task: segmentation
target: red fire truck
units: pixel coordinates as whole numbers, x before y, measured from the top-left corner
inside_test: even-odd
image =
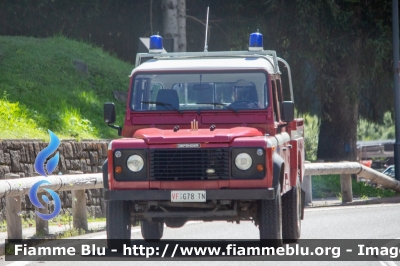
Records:
[[[131,75],[124,127],[114,125],[116,119],[114,103],[104,103],[104,120],[110,126],[117,129],[122,138],[111,141],[108,147],[108,158],[103,167],[103,175],[107,208],[107,235],[110,247],[113,239],[130,241],[131,226],[140,223],[143,239],[160,239],[163,235],[164,226],[175,228],[180,227],[190,220],[235,222],[250,221],[259,227],[260,239],[273,239],[279,245],[286,239],[294,240],[299,239],[304,208],[301,186],[304,170],[304,130],[303,119],[294,118],[294,100],[289,65],[273,51],[263,50],[261,33],[250,34],[249,51],[162,53],[162,38],[156,34],[150,38],[150,53],[137,55],[136,66]],[[279,66],[284,67],[286,75],[281,74]]]

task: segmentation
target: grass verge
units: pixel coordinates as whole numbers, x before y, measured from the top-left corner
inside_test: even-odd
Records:
[[[336,197],[341,199],[340,175],[324,175],[322,176],[312,176],[312,188],[313,198],[319,198]],[[374,187],[364,182],[356,182],[358,181],[352,177],[352,184],[353,196],[361,198],[366,199],[370,197],[376,197],[380,198],[389,197],[395,196],[400,194],[394,191],[378,187]]]
[[[100,49],[88,44],[68,39],[62,36],[42,39],[35,38],[0,36],[0,118],[2,122],[0,126],[0,135],[2,139],[25,138],[48,139],[47,129],[51,130],[61,138],[89,139],[110,138],[116,137],[116,131],[106,126],[103,121],[103,104],[108,101],[114,102],[112,90],[122,90],[126,91],[129,83],[129,75],[133,67],[131,64],[121,61]],[[126,104],[116,103],[118,114],[118,123],[122,124]]]

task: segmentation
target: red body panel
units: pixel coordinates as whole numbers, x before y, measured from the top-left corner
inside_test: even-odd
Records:
[[[134,137],[140,139],[144,139],[147,144],[189,143],[230,143],[234,139],[238,137],[255,136],[262,136],[262,133],[258,130],[254,128],[242,127],[236,127],[229,129],[215,129],[213,132],[208,129],[200,129],[194,131],[190,129],[182,129],[175,132],[172,130],[164,130],[156,128],[141,129],[135,132]]]
[[[229,136],[230,143],[216,143],[215,141],[205,142],[199,142],[202,148],[217,148],[240,147],[260,147],[266,149],[266,159],[265,166],[266,174],[264,179],[258,180],[231,180],[199,181],[145,181],[123,182],[115,180],[113,174],[113,150],[120,149],[167,149],[176,148],[176,144],[167,138],[167,144],[157,143],[151,146],[147,144],[157,141],[151,140],[151,136],[161,136],[157,133],[161,130],[155,129],[143,129],[139,135],[144,139],[132,139],[126,138],[115,140],[111,143],[113,149],[108,151],[108,158],[109,172],[108,185],[111,190],[130,190],[153,189],[175,189],[179,190],[190,189],[215,189],[238,188],[266,188],[272,186],[272,149],[266,147],[266,138],[261,135],[259,131],[253,128],[235,128],[228,130],[221,130],[210,134],[205,132],[196,132],[200,134],[196,140],[208,140],[203,136],[217,136],[223,134],[223,136]],[[165,136],[173,136],[174,132],[166,131]],[[185,138],[185,143],[195,143]],[[174,139],[179,141],[175,143],[182,143],[182,139]],[[188,134],[187,129],[182,135]],[[197,134],[193,130],[192,134]]]
[[[283,122],[275,122],[274,117],[274,101],[266,109],[258,110],[241,110],[237,113],[230,110],[220,110],[216,112],[212,110],[205,110],[200,113],[193,111],[187,111],[180,113],[173,111],[165,111],[161,112],[153,111],[132,111],[129,104],[133,92],[129,92],[124,125],[122,133],[123,139],[114,140],[108,153],[108,184],[110,190],[131,190],[164,189],[189,190],[243,188],[271,188],[273,183],[273,167],[272,156],[275,152],[280,155],[284,161],[284,179],[282,185],[282,194],[291,189],[295,184],[298,171],[302,179],[304,158],[303,122],[300,118],[287,125]],[[174,149],[178,143],[195,143],[200,144],[200,148],[263,147],[266,153],[265,172],[265,179],[251,180],[235,180],[231,178],[227,180],[181,181],[116,181],[113,176],[114,169],[113,160],[113,150],[118,149]],[[275,136],[286,131],[291,137],[293,132],[299,132],[299,137],[292,138],[284,143],[275,140]],[[267,96],[272,100],[273,94],[271,88],[271,75],[268,74]],[[191,124],[194,120],[198,122],[198,130],[191,130]],[[274,139],[272,147],[267,145],[268,139]],[[216,125],[215,130],[210,130],[210,125]],[[180,128],[176,131],[172,130],[176,126]],[[132,77],[129,86],[132,88]]]
[[[222,111],[218,113],[213,113],[209,111],[203,112],[199,115],[193,112],[186,112],[182,115],[175,112],[167,112],[156,114],[152,112],[141,113],[129,111],[129,119],[126,119],[122,134],[125,137],[133,137],[139,129],[150,128],[167,129],[172,130],[177,125],[181,130],[186,129],[190,129],[191,121],[195,120],[198,121],[198,129],[209,129],[212,124],[216,125],[218,129],[230,129],[236,127],[248,127],[257,128],[263,136],[266,133],[272,134],[274,130],[274,123],[272,119],[271,108],[267,108],[266,110],[249,112],[245,110],[238,113],[235,113],[231,111]]]

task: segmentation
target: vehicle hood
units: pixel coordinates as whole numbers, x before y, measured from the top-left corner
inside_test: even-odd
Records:
[[[175,132],[171,129],[171,130],[160,129],[154,128],[148,128],[137,130],[134,134],[134,138],[142,139],[148,144],[157,144],[180,143],[202,143],[206,142],[211,143],[228,143],[239,137],[244,137],[263,136],[262,132],[256,128],[248,127],[234,127],[236,128],[224,129],[216,129],[212,131],[209,129],[199,129],[195,131],[188,129],[182,129]]]

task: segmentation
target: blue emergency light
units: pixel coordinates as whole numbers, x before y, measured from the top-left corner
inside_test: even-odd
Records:
[[[249,41],[249,51],[262,51],[263,49],[263,37],[261,33],[257,32],[250,34]]]
[[[151,36],[150,37],[149,52],[152,53],[161,53],[163,50],[163,46],[162,37],[158,35],[153,35]]]

